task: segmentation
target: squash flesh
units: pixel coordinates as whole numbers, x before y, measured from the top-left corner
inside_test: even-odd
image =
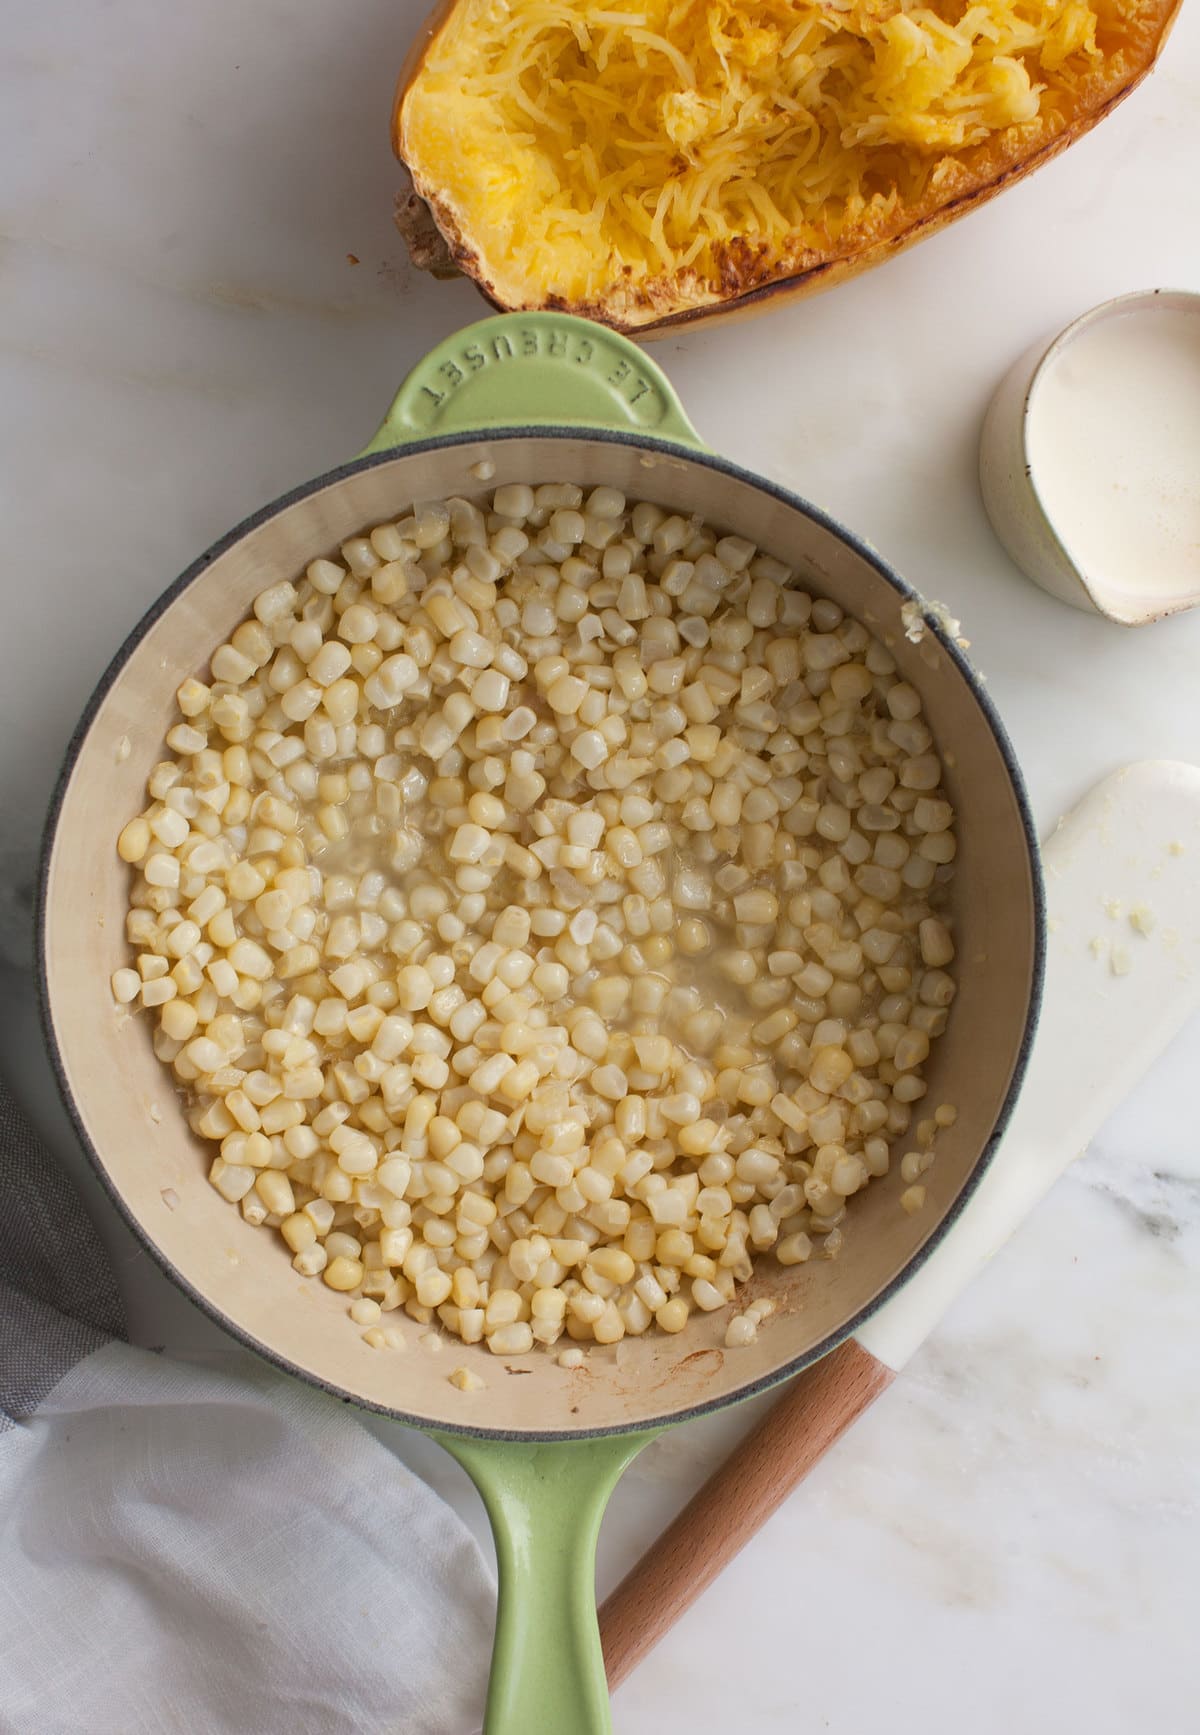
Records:
[[[974,162],[1000,155],[1032,155],[1072,125],[1080,111],[1143,72],[1164,29],[1162,6],[1141,0],[1118,11],[1106,0],[838,0],[761,0],[751,9],[732,0],[620,0],[557,6],[547,0],[458,0],[401,99],[399,146],[417,185],[469,268],[504,307],[568,306],[633,330],[685,309],[711,306],[898,235],[920,214],[969,192]]]

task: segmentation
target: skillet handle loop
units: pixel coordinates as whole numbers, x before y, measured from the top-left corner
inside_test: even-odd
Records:
[[[403,381],[381,427],[361,455],[387,451],[427,437],[500,428],[548,428],[640,433],[705,451],[664,372],[629,339],[577,316],[555,313],[504,314],[475,323],[434,347]]]
[[[534,1444],[436,1434],[439,1443],[464,1467],[484,1499],[495,1541],[499,1573],[499,1603],[483,1735],[611,1735],[607,1682],[597,1625],[594,1574],[596,1540],[604,1508],[620,1474],[654,1434],[644,1433]]]

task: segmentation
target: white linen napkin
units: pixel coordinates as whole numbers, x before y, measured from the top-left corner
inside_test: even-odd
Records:
[[[494,1613],[494,1585],[475,1542],[455,1514],[336,1401],[287,1378],[234,1347],[219,1366],[185,1364],[123,1343],[120,1301],[104,1252],[66,1176],[36,1139],[0,1085],[0,1732],[4,1735],[469,1735],[479,1727]]]

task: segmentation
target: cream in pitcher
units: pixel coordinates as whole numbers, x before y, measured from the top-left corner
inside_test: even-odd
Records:
[[[1193,307],[1148,302],[1087,323],[1044,368],[1029,403],[1028,457],[1037,494],[1062,544],[1100,602],[1176,605],[1200,592],[1200,313]]]

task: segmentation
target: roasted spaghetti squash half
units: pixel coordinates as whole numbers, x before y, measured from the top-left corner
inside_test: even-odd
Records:
[[[1151,69],[1180,0],[757,0],[750,5],[721,0],[450,0],[432,17],[401,76],[394,112],[394,145],[452,260],[501,309],[568,309],[631,333],[764,304],[828,285],[880,261],[990,197],[1089,130]]]

